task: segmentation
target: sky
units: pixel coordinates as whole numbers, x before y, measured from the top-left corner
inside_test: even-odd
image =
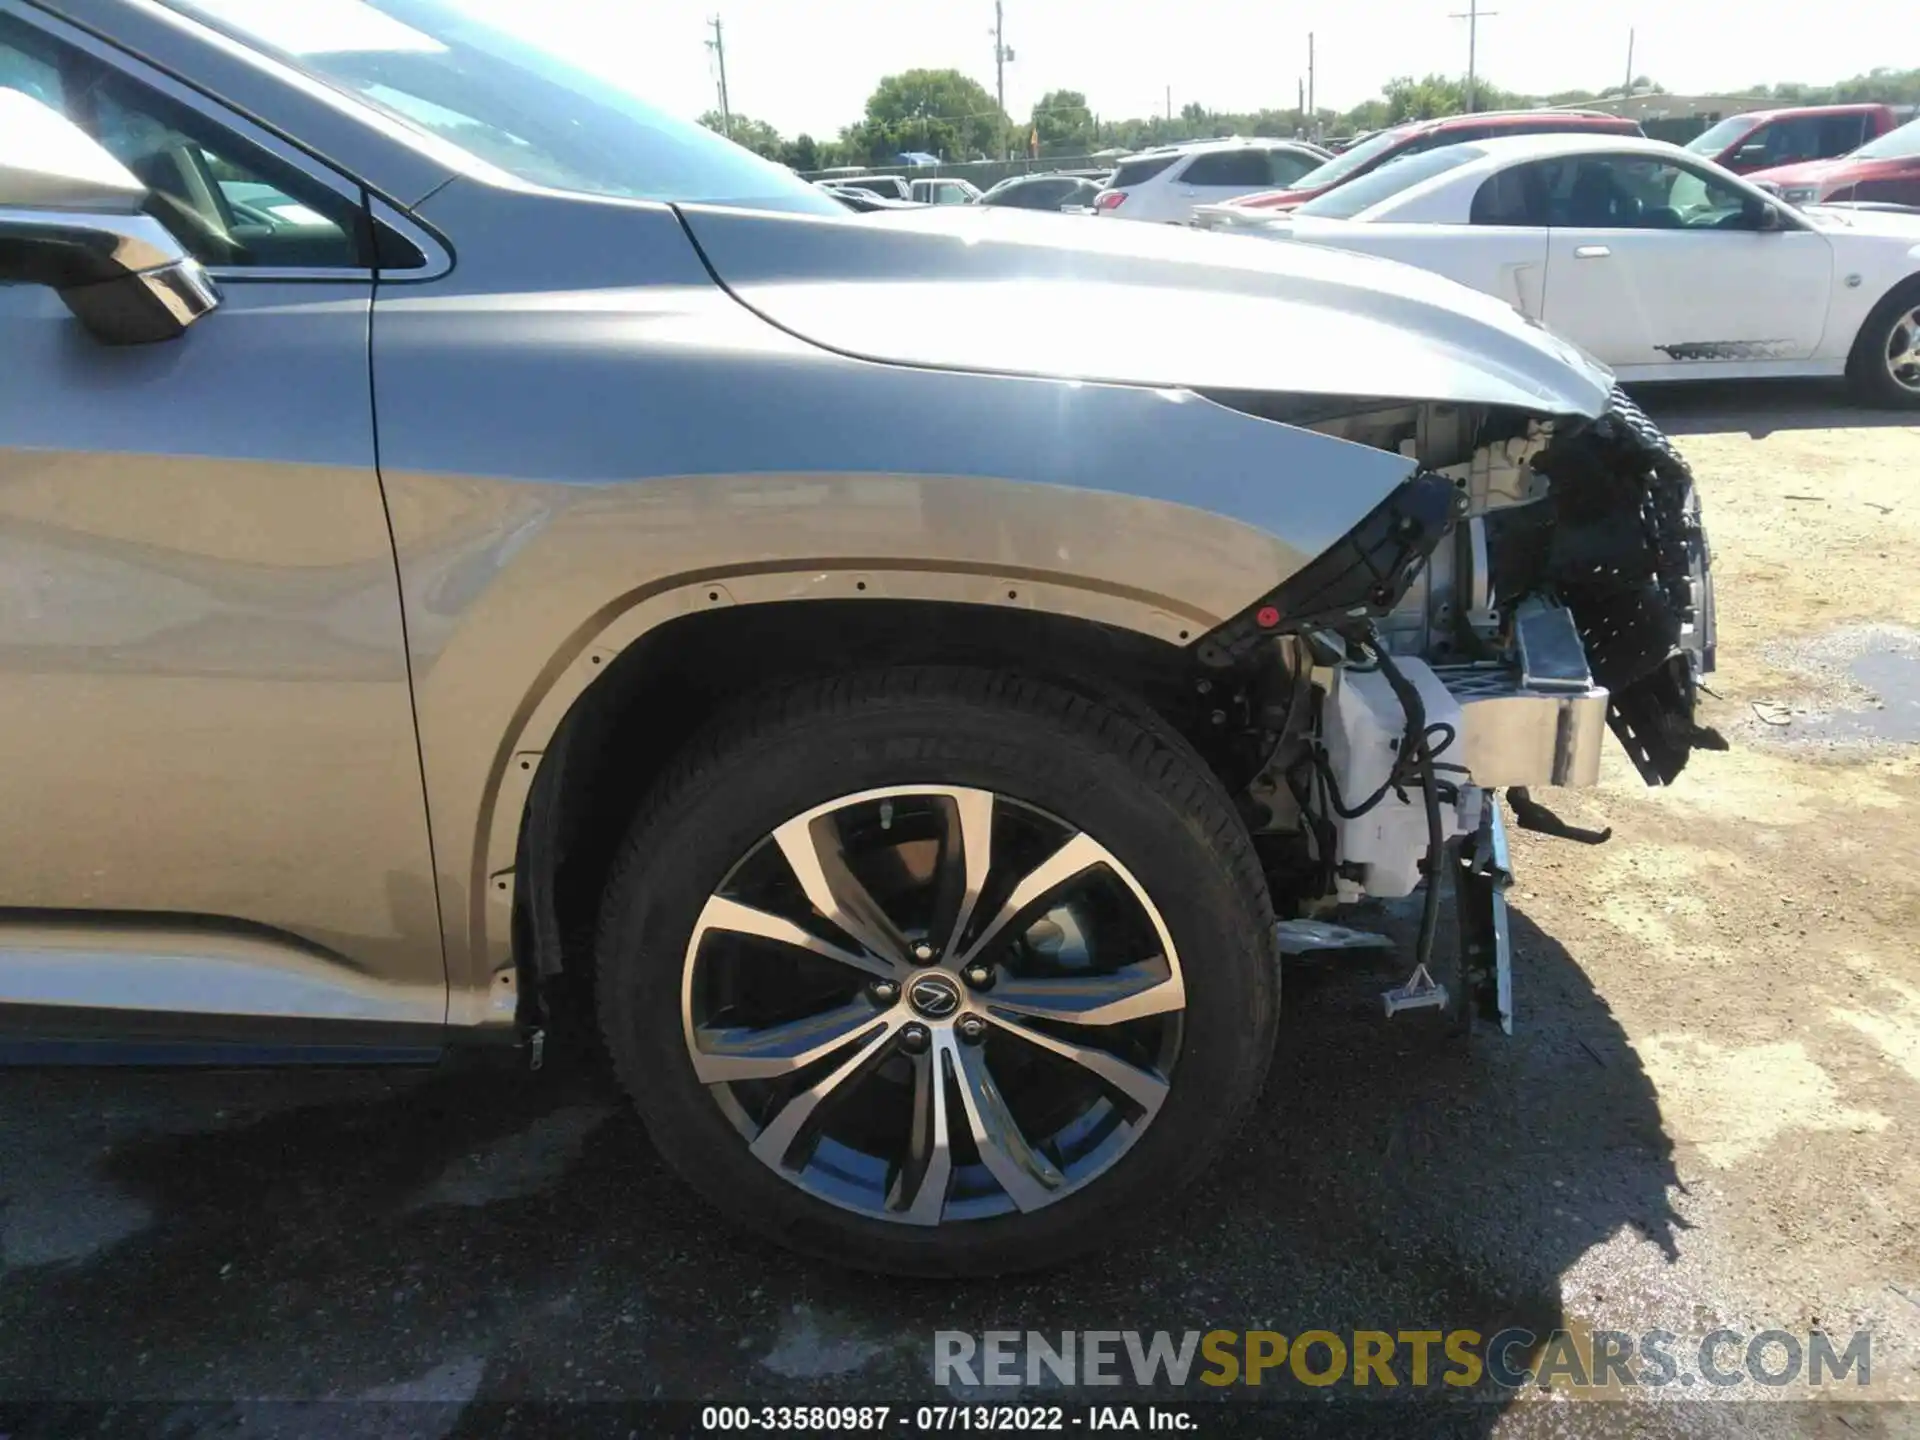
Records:
[[[1192,102],[1233,111],[1289,107],[1305,75],[1308,25],[1315,31],[1317,104],[1344,110],[1371,96],[1395,75],[1466,72],[1468,24],[1448,17],[1468,0],[1342,0],[1325,7],[1293,7],[1255,0],[1005,0],[1005,35],[1017,58],[1006,67],[1006,107],[1017,118],[1051,88],[1080,89],[1102,119],[1140,115]],[[830,138],[859,115],[881,76],[910,68],[959,68],[993,91],[993,0],[458,0],[493,21],[532,34],[581,64],[616,75],[660,107],[689,117],[716,106],[708,18],[722,17],[731,107],[782,131]],[[1629,28],[1635,31],[1633,68],[1679,93],[1720,93],[1767,81],[1829,82],[1880,66],[1920,67],[1920,4],[1913,0],[1621,0],[1479,0],[1496,13],[1479,24],[1478,73],[1505,88],[1541,93],[1618,84],[1626,75]]]

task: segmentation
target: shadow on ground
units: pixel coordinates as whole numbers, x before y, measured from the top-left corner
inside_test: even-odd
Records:
[[[1679,436],[1708,433],[1744,433],[1758,440],[1778,431],[1915,426],[1920,420],[1916,412],[1869,408],[1854,397],[1845,381],[1763,380],[1632,386],[1633,397],[1668,435]]]
[[[1484,1031],[1469,1051],[1418,1016],[1384,1024],[1376,996],[1404,963],[1382,956],[1300,962],[1288,976],[1282,1040],[1263,1113],[1229,1161],[1130,1247],[1052,1275],[990,1283],[900,1283],[840,1272],[726,1230],[662,1169],[636,1122],[588,1074],[436,1073],[424,1077],[95,1074],[0,1075],[0,1149],[22,1113],[36,1114],[83,1153],[100,1123],[116,1134],[87,1173],[142,1207],[148,1223],[92,1254],[0,1272],[0,1401],[209,1401],[225,1419],[175,1433],[255,1434],[232,1398],[372,1397],[447,1401],[445,1432],[468,1400],[722,1399],[736,1403],[927,1398],[935,1330],[1196,1329],[1553,1329],[1562,1319],[1561,1274],[1588,1249],[1628,1226],[1672,1254],[1676,1176],[1652,1087],[1603,1001],[1560,945],[1516,915],[1521,1031],[1511,1042]],[[1145,1398],[1127,1391],[992,1393],[968,1399],[1099,1402]],[[1485,1434],[1498,1410],[1454,1406],[1441,1429]],[[1227,1403],[1277,1399],[1270,1388],[1226,1394]],[[1215,1404],[1222,1395],[1192,1384],[1183,1400]],[[1327,1407],[1289,1404],[1288,1427]]]

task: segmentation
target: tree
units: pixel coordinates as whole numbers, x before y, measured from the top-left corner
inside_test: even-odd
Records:
[[[1465,79],[1433,74],[1421,78],[1399,77],[1389,81],[1384,89],[1388,123],[1458,114],[1467,111]],[[1475,85],[1474,108],[1478,110],[1524,108],[1529,102],[1526,97],[1480,81]]]
[[[774,127],[767,123],[736,113],[731,116],[730,138],[736,143],[767,158],[778,160],[783,158],[787,147],[785,142]],[[729,128],[720,112],[714,110],[703,113],[699,120],[700,124],[721,134],[729,134]]]
[[[867,102],[864,120],[842,131],[842,139],[873,163],[887,164],[904,151],[926,151],[949,159],[999,154],[1012,124],[983,86],[955,69],[921,70],[884,77]]]
[[[1042,153],[1056,155],[1084,155],[1097,148],[1093,118],[1083,93],[1063,89],[1047,92],[1035,105],[1031,113],[1031,131],[1038,134]]]
[[[811,135],[803,132],[790,143],[781,157],[786,164],[799,171],[811,171],[823,168],[818,145]]]
[[[1388,108],[1386,102],[1380,99],[1369,99],[1336,120],[1333,128],[1351,134],[1381,129],[1388,124]]]

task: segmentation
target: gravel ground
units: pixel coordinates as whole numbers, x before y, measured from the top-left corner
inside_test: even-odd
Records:
[[[1187,1392],[1205,1434],[1237,1415],[1244,1434],[1353,1424],[1418,1434],[1920,1434],[1920,1365],[1920,822],[1920,757],[1910,744],[1821,731],[1836,712],[1875,704],[1848,667],[1866,649],[1911,655],[1920,624],[1920,431],[1798,388],[1704,391],[1652,401],[1699,471],[1719,579],[1720,667],[1708,716],[1734,743],[1649,793],[1615,755],[1598,790],[1545,796],[1573,823],[1615,828],[1605,848],[1517,837],[1514,902],[1519,1033],[1459,1046],[1416,1017],[1383,1024],[1376,997],[1395,967],[1363,954],[1293,968],[1268,1106],[1242,1148],[1143,1244],[1055,1275],[984,1285],[893,1283],[837,1272],[725,1231],[661,1169],[634,1120],[592,1076],[560,1067],[536,1077],[482,1069],[413,1074],[0,1073],[0,1432],[73,1433],[446,1435],[495,1432],[530,1414],[487,1402],[676,1399],[748,1403],[926,1398],[935,1329],[1528,1329],[1873,1331],[1873,1385],[1816,1403],[1701,1404],[1676,1390],[1625,1404],[1524,1398],[1489,1406],[1289,1406],[1257,1415]],[[62,1398],[132,1405],[63,1420],[24,1406]],[[275,1402],[332,1397],[361,1405],[288,1412]],[[1746,1389],[1740,1398],[1806,1401],[1809,1391]]]

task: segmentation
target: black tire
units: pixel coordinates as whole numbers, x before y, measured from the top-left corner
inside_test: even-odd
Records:
[[[665,1160],[722,1213],[761,1237],[853,1267],[924,1276],[990,1275],[1054,1265],[1100,1245],[1197,1177],[1240,1126],[1260,1091],[1271,1056],[1278,1006],[1278,962],[1269,892],[1242,821],[1211,771],[1174,731],[1052,684],[1004,673],[952,668],[905,668],[811,682],[760,696],[726,717],[679,759],[641,808],[612,871],[599,927],[597,1005],[607,1051]],[[1140,882],[1165,920],[1185,968],[1186,1004],[1168,1097],[1128,1150],[1084,1185],[1036,1209],[920,1227],[841,1209],[793,1183],[749,1153],[746,1139],[696,1077],[680,1019],[682,963],[702,906],[742,857],[780,824],[836,797],[911,783],[976,786],[1039,808],[1096,837]]]
[[[1848,376],[1859,398],[1865,403],[1876,408],[1906,410],[1920,409],[1920,391],[1903,386],[1890,373],[1886,358],[1895,326],[1901,317],[1920,307],[1920,278],[1910,278],[1894,288],[1874,309],[1863,324],[1848,361]]]

